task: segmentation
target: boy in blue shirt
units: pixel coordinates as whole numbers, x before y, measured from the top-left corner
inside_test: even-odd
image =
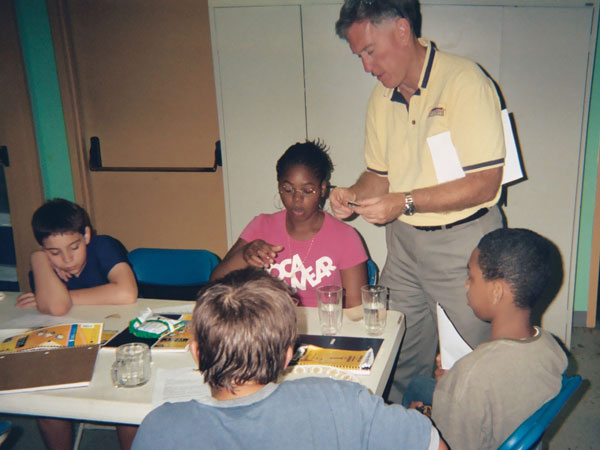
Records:
[[[42,313],[54,315],[66,315],[73,305],[122,304],[130,304],[136,302],[138,292],[135,276],[128,261],[126,249],[118,240],[106,235],[97,236],[93,235],[90,220],[86,211],[78,205],[63,199],[54,199],[48,201],[36,210],[32,218],[32,226],[35,237],[42,248],[31,255],[31,263],[30,282],[33,292],[24,293],[17,298],[16,306],[22,308],[36,308]],[[47,447],[52,450],[71,449],[73,445],[72,421],[52,418],[38,418],[38,424]],[[122,447],[128,449],[132,441],[137,427],[119,425],[117,430]]]
[[[30,281],[34,292],[25,293],[18,297],[16,306],[24,308],[36,307],[40,312],[53,315],[65,315],[75,304],[133,304],[137,298],[137,286],[134,274],[128,262],[126,250],[120,242],[109,236],[93,236],[89,217],[86,211],[78,205],[63,199],[55,199],[47,202],[35,211],[32,220],[32,226],[35,237],[42,248],[31,255],[31,266]]]
[[[141,424],[133,444],[133,450],[198,448],[256,449],[261,448],[363,449],[367,448],[430,449],[448,449],[429,420],[416,411],[409,411],[398,405],[385,405],[381,397],[370,394],[365,387],[352,382],[312,377],[276,383],[279,375],[292,358],[297,326],[294,303],[287,285],[260,269],[250,267],[232,272],[203,289],[194,310],[192,322],[193,339],[190,350],[206,383],[210,386],[211,396],[186,402],[164,404],[150,413]]]

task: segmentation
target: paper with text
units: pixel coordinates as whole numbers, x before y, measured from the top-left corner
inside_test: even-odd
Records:
[[[519,158],[515,139],[508,111],[504,108],[501,113],[502,115],[506,152],[502,183],[504,184],[524,178]]]
[[[209,385],[204,383],[202,375],[196,370],[190,367],[185,368],[167,369],[157,369],[156,378],[152,399],[152,406],[155,408],[166,402],[183,402],[195,399],[211,397]]]
[[[437,179],[439,184],[446,182],[465,177],[457,152],[452,142],[450,132],[448,131],[426,138],[429,146]]]
[[[451,368],[455,362],[472,351],[472,348],[464,340],[458,332],[439,303],[437,303],[437,315],[439,342],[440,352],[442,365],[442,369],[447,370]]]

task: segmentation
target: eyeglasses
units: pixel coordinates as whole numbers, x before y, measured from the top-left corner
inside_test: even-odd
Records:
[[[317,193],[317,189],[313,188],[306,188],[296,189],[289,185],[279,185],[279,193],[282,195],[288,195],[292,196],[297,192],[303,197],[311,196]]]

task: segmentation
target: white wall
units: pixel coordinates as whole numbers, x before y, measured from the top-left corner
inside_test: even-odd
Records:
[[[321,137],[330,145],[335,168],[332,183],[340,185],[350,185],[364,168],[362,153],[365,105],[375,80],[363,72],[361,62],[335,34],[334,26],[341,4],[329,4],[319,1],[263,0],[262,5],[283,4],[287,6],[225,7],[253,3],[248,1],[216,0],[210,3],[221,132],[225,161],[224,171],[228,209],[228,237],[232,244],[246,223],[257,213],[273,211],[276,197],[275,161],[289,145],[299,140]],[[485,6],[465,5],[472,2],[433,2],[423,1],[423,35],[435,41],[440,49],[467,56],[482,64],[500,84],[509,109],[514,113],[528,180],[509,188],[507,214],[510,226],[529,227],[551,238],[560,248],[565,266],[565,277],[562,289],[544,317],[543,325],[569,343],[575,256],[574,243],[578,223],[582,128],[589,82],[589,55],[595,41],[590,39],[596,2],[587,7],[583,2],[519,2],[533,7],[502,7],[513,3],[481,1]],[[360,217],[352,223],[364,237],[374,260],[382,268],[386,253],[383,229],[366,223]]]

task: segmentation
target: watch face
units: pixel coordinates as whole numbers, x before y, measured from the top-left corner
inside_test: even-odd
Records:
[[[407,193],[406,195],[405,193],[405,203],[404,214],[409,216],[413,215],[415,211],[414,202],[413,198],[411,194]]]

